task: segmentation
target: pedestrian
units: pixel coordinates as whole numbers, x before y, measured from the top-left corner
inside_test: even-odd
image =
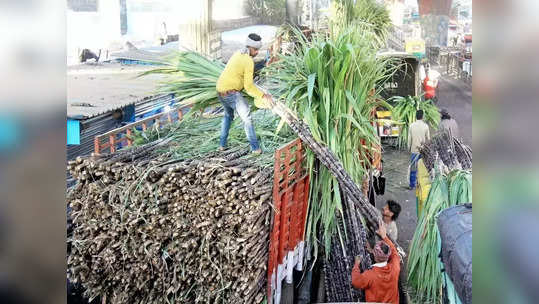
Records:
[[[437,89],[439,73],[430,69],[430,64],[427,63],[425,67],[425,77],[423,80],[423,89],[425,93],[424,96],[425,100],[432,100],[436,102],[437,101],[436,96],[436,89]]]
[[[441,116],[441,121],[439,125],[440,126],[440,130],[443,130],[447,132],[453,137],[459,138],[459,130],[456,120],[451,117],[449,113],[446,109],[442,109],[440,112]]]
[[[399,304],[399,295],[398,284],[400,269],[400,258],[394,245],[387,235],[385,224],[380,223],[377,233],[383,239],[377,242],[373,250],[375,264],[372,265],[372,268],[361,273],[359,268],[360,260],[357,256],[352,272],[352,286],[357,289],[363,289],[365,293],[366,302],[386,303]]]
[[[383,207],[382,212],[383,221],[386,226],[387,233],[392,240],[397,240],[398,236],[398,231],[396,221],[401,211],[401,207],[398,203],[393,200],[387,200],[386,205]]]
[[[268,103],[273,104],[273,100],[270,94],[266,94],[256,87],[253,81],[254,67],[254,63],[253,59],[258,53],[262,45],[261,38],[258,34],[250,33],[246,39],[245,48],[237,52],[232,56],[218,79],[216,88],[218,93],[219,100],[223,106],[225,114],[223,118],[220,139],[220,145],[219,150],[224,150],[226,146],[230,127],[234,117],[234,110],[238,113],[244,125],[244,129],[252,151],[253,153],[258,154],[262,153],[255,132],[250,113],[250,107],[248,103],[242,95],[241,91],[244,89],[248,94],[256,99],[265,99]]]
[[[408,145],[410,148],[411,156],[410,161],[409,190],[414,189],[416,185],[417,163],[420,158],[419,147],[425,142],[430,139],[430,134],[429,127],[423,120],[423,110],[416,110],[416,121],[411,124],[409,128],[408,135]]]

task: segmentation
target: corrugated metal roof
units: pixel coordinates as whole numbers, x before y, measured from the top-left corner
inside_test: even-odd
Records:
[[[121,108],[127,105],[135,103],[156,94],[155,89],[162,76],[156,75],[150,75],[140,78],[135,77],[140,73],[154,68],[150,66],[126,65],[122,65],[118,63],[100,63],[98,64],[88,64],[69,67],[67,73],[67,117],[75,119],[86,119]]]
[[[160,46],[147,47],[142,49],[135,49],[125,50],[109,54],[112,58],[121,59],[126,59],[138,61],[144,61],[157,63],[161,63],[165,57],[176,51],[180,49],[178,41],[174,42],[171,42],[164,45]]]

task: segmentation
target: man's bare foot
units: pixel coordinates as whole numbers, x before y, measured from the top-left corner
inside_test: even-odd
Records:
[[[261,149],[257,149],[257,150],[252,151],[253,154],[258,155],[262,154],[262,150]]]
[[[225,150],[225,147],[220,146],[218,149],[218,151],[222,152],[223,151]]]

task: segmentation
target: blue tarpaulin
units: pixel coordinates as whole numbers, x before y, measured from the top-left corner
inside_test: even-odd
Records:
[[[80,143],[80,122],[77,120],[72,120],[68,119],[67,122],[67,145],[79,145]]]
[[[19,128],[20,127],[17,120],[9,117],[0,117],[0,150],[5,150],[11,148],[19,142],[20,131]]]

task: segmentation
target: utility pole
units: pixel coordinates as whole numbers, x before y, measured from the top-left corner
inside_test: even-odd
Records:
[[[121,35],[123,35],[127,34],[128,27],[127,24],[127,12],[126,1],[128,0],[119,0],[120,6],[120,23]]]

